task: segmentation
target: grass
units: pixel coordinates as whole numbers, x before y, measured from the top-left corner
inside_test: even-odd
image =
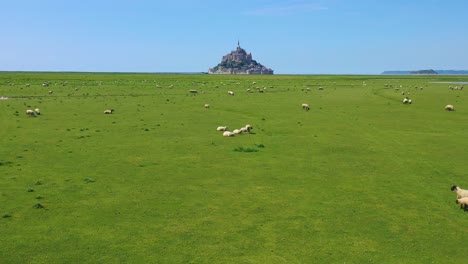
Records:
[[[466,91],[448,90],[449,84],[431,83],[439,81],[468,81],[465,76],[234,76],[146,74],[50,73],[0,73],[0,95],[11,99],[0,101],[0,242],[0,258],[5,263],[113,263],[117,262],[154,263],[454,263],[466,256],[460,248],[465,242],[468,215],[455,204],[455,194],[449,191],[453,184],[468,188],[466,158],[468,123]],[[253,132],[226,139],[215,127],[225,125],[234,129],[253,124]],[[402,90],[409,91],[414,104],[402,105]],[[34,118],[25,116],[26,109],[41,108],[41,115]],[[267,87],[265,94],[244,92],[257,87]],[[456,112],[443,111],[445,104],[455,104]],[[309,103],[311,111],[301,110],[301,103]],[[104,109],[116,109],[113,115],[103,115]],[[199,90],[198,95],[189,94],[190,89]],[[41,87],[44,81],[52,82],[49,87]],[[236,96],[227,96],[227,90],[233,90]]]

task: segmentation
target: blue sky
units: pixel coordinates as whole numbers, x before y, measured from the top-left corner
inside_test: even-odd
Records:
[[[111,72],[203,72],[218,64],[223,56],[236,48],[238,39],[242,47],[253,54],[253,59],[281,74],[378,74],[385,70],[456,69],[468,69],[468,1],[464,0],[374,0],[272,0],[204,1],[174,0],[170,1],[116,0],[82,0],[78,1],[56,0],[3,0],[0,5],[0,71],[88,71]]]

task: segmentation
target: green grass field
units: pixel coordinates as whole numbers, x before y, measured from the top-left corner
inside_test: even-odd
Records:
[[[468,82],[468,76],[311,76],[277,75],[269,76],[69,73],[5,73],[0,73],[0,95],[10,99],[0,101],[0,263],[458,263],[466,257],[468,214],[455,205],[455,194],[450,191],[452,184],[468,189],[468,91],[448,89],[460,85],[435,82]],[[225,125],[234,130],[247,124],[254,126],[252,133],[226,138],[215,127]],[[42,115],[35,117],[26,117],[25,110],[40,108]],[[400,103],[406,95],[413,100],[411,106]],[[454,104],[456,111],[444,111],[446,104]],[[311,111],[301,110],[301,103],[309,103]],[[116,109],[113,115],[103,115],[105,109]],[[46,80],[51,83],[49,87],[41,87]],[[197,95],[188,93],[192,89],[199,90]],[[227,95],[228,90],[235,91],[235,96]]]

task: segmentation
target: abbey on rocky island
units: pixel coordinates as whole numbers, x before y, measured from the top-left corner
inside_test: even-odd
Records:
[[[266,67],[256,61],[252,59],[251,53],[247,53],[244,49],[240,47],[240,43],[238,42],[237,49],[226,55],[222,59],[221,63],[214,67],[209,69],[208,73],[211,74],[273,74],[273,70]]]

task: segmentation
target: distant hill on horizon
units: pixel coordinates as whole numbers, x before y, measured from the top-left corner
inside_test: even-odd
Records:
[[[380,74],[393,75],[399,75],[418,74],[432,74],[451,75],[468,75],[468,70],[425,70],[411,71],[394,70],[390,71],[385,71]],[[427,71],[432,71],[436,72],[434,73],[429,72],[425,73]]]

